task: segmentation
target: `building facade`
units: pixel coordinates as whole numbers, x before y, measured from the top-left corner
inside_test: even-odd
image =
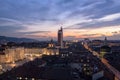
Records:
[[[24,48],[22,47],[18,47],[20,48],[9,48],[4,50],[4,54],[0,55],[0,63],[9,63],[13,62],[24,59],[25,57],[24,52]]]

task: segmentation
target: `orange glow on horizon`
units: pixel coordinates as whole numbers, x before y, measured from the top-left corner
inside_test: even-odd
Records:
[[[67,29],[63,29],[63,34],[64,38],[70,37],[73,38],[93,38],[107,36],[114,36],[114,33],[112,32],[119,31],[120,31],[120,26],[115,27],[117,26],[114,26],[110,27],[105,27],[93,29],[85,29],[87,30],[83,29],[79,30],[81,29],[72,29],[74,30],[70,29],[66,30]],[[48,33],[42,33],[30,34],[26,35],[27,37],[36,38],[57,38],[57,34],[58,36],[57,31],[52,31]]]

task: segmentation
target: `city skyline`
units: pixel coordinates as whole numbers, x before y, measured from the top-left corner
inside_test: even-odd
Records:
[[[89,0],[91,1],[85,0],[38,0],[0,0],[0,34],[1,36],[20,37],[31,38],[41,40],[50,40],[51,38],[56,39],[57,39],[57,33],[58,29],[62,26],[64,30],[64,37],[65,41],[67,39],[73,40],[72,39],[88,38],[93,39],[104,39],[105,35],[106,36],[111,40],[120,40],[120,11],[119,9],[120,5],[120,1],[116,0],[99,0],[101,1],[95,0]]]

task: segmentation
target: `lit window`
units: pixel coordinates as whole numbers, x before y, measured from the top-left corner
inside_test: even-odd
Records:
[[[35,80],[35,78],[32,78],[32,80]]]

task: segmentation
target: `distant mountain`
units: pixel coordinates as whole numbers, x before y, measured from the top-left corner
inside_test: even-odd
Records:
[[[22,42],[35,42],[39,40],[37,40],[26,38],[20,38],[12,37],[0,36],[0,43],[13,42],[19,43]]]

